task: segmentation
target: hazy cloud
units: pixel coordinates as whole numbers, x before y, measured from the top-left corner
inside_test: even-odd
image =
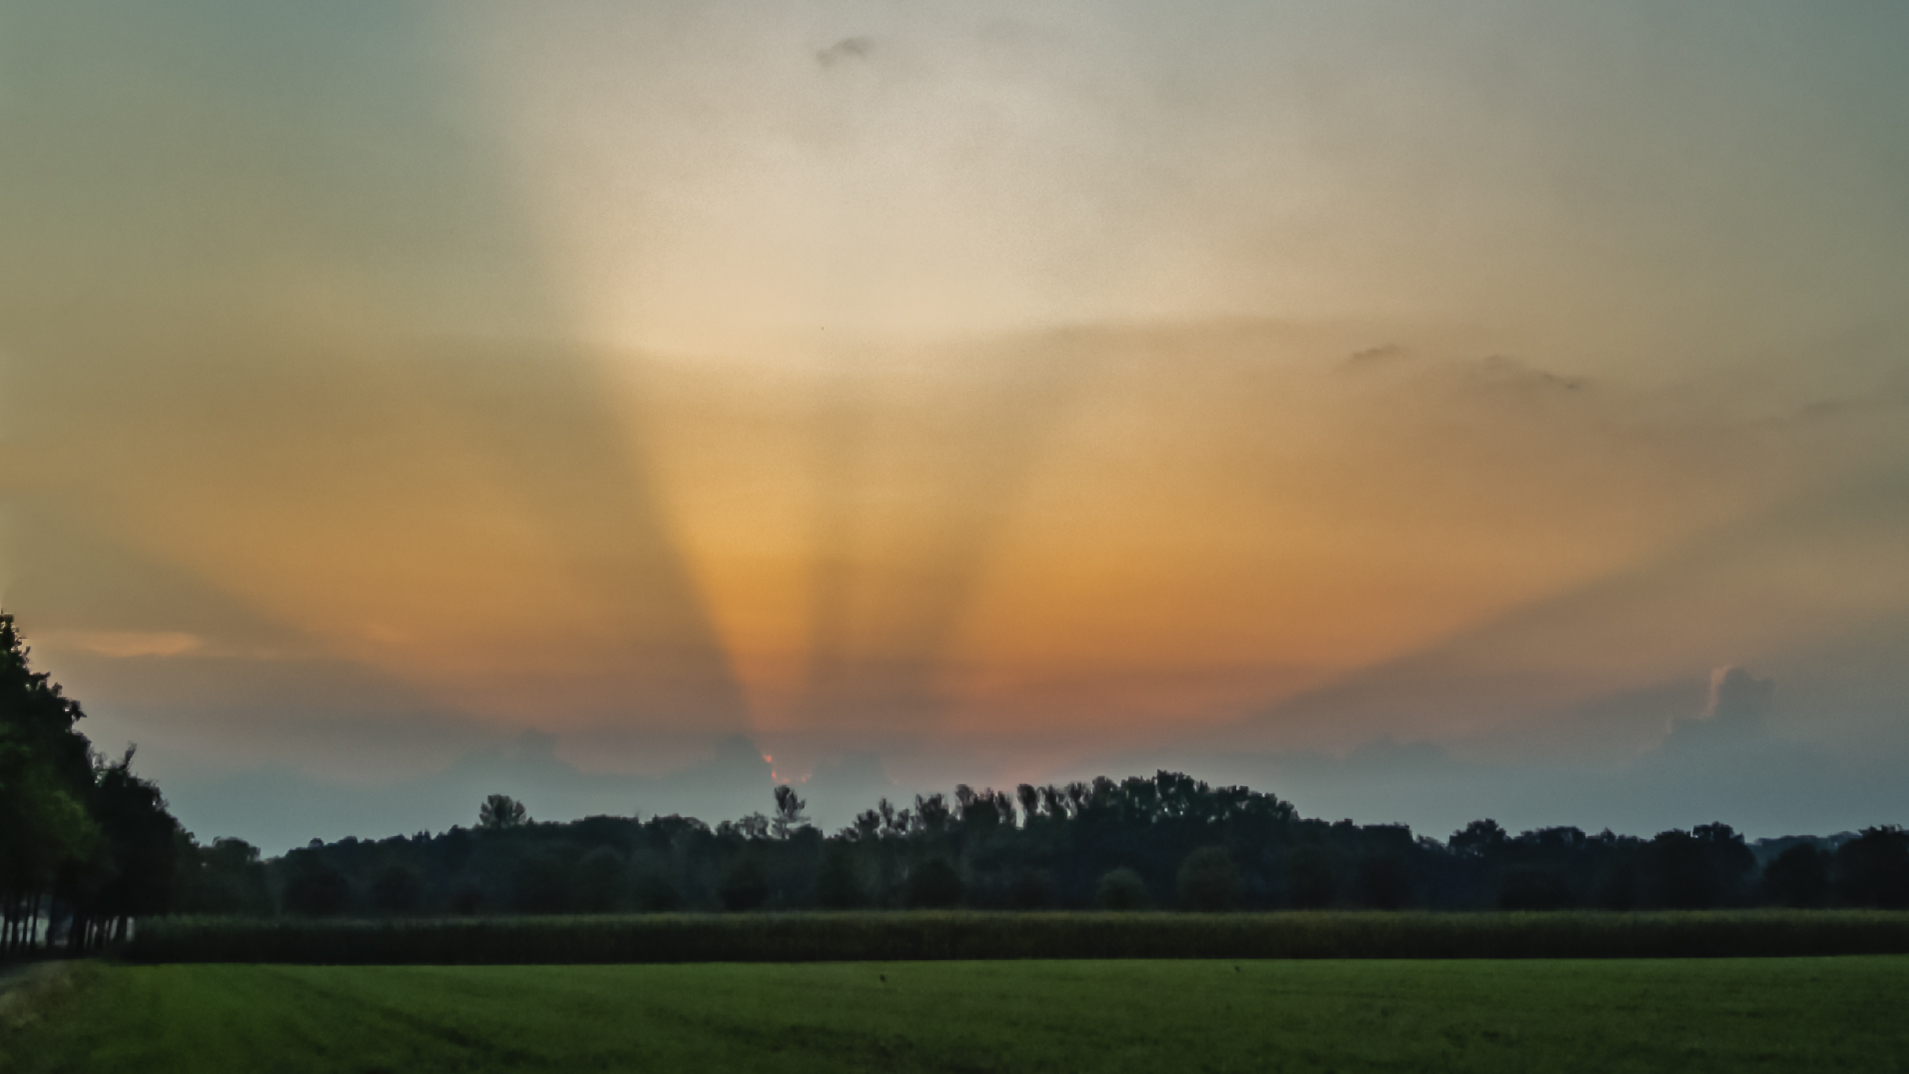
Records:
[[[1350,367],[1362,367],[1385,364],[1403,359],[1408,355],[1407,349],[1394,344],[1381,344],[1354,351],[1347,357],[1346,364]]]
[[[369,838],[474,825],[479,804],[491,793],[506,793],[524,802],[535,820],[565,820],[599,814],[627,816],[677,813],[715,822],[770,808],[772,786],[768,763],[745,737],[722,740],[710,757],[653,778],[585,772],[556,755],[556,737],[532,731],[508,741],[472,750],[433,774],[395,780],[371,781],[318,777],[282,764],[222,774],[183,775],[167,781],[168,798],[180,820],[204,841],[221,834],[239,837],[277,853],[315,838],[334,840],[348,835]]]
[[[815,56],[819,65],[826,69],[842,62],[854,60],[864,60],[873,52],[874,42],[871,38],[863,36],[850,36],[841,39],[827,47],[816,52]]]
[[[435,779],[431,811],[371,796],[423,826],[459,816],[486,779],[552,788],[540,815],[596,807],[703,759],[754,795],[757,744],[832,796],[1045,776],[1105,757],[1255,756],[1338,810],[1340,788],[1393,786],[1371,808],[1492,812],[1485,789],[1537,817],[1575,802],[1643,824],[1708,795],[1755,816],[1839,817],[1894,801],[1863,765],[1905,739],[1909,503],[1907,219],[1900,211],[1906,106],[1900,10],[1536,8],[1513,20],[1486,0],[1449,10],[1065,3],[734,8],[643,3],[380,5],[13,6],[1,18],[0,311],[0,576],[42,663],[87,704],[103,747],[127,739],[184,779],[277,768],[258,785]],[[1755,678],[1720,680],[1711,719],[1697,720],[1708,671],[1723,664],[1785,684],[1756,732],[1729,746],[1696,740],[1750,726]],[[196,798],[195,827],[246,822],[237,792]]]

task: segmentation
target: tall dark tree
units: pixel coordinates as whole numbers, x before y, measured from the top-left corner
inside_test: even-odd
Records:
[[[1474,820],[1450,837],[1448,844],[1452,852],[1460,856],[1477,860],[1489,860],[1501,854],[1511,838],[1494,819]]]
[[[485,830],[504,830],[521,826],[529,821],[525,805],[505,794],[492,794],[480,805],[478,828]]]
[[[760,862],[755,856],[746,854],[737,859],[725,874],[719,892],[720,898],[724,908],[733,911],[745,911],[759,909],[769,899],[770,889],[767,878]]]
[[[815,902],[823,908],[843,910],[856,908],[865,904],[867,898],[865,886],[857,869],[851,841],[844,840],[831,843],[824,849],[815,884]]]
[[[349,880],[341,869],[324,855],[320,846],[291,851],[287,856],[289,874],[282,895],[283,907],[290,913],[313,917],[327,917],[342,913],[349,903],[351,894]]]
[[[1866,828],[1858,837],[1841,844],[1835,855],[1837,885],[1844,900],[1856,905],[1897,909],[1909,907],[1909,832],[1897,825]]]
[[[1830,857],[1814,844],[1805,842],[1787,848],[1766,868],[1763,879],[1765,893],[1774,903],[1795,908],[1808,908],[1822,906],[1828,897],[1830,889]]]
[[[0,951],[19,952],[55,939],[41,921],[68,920],[67,942],[77,947],[99,943],[112,931],[122,934],[130,916],[165,912],[170,906],[179,856],[191,841],[170,815],[157,787],[131,773],[131,749],[118,763],[100,764],[77,723],[85,714],[45,673],[32,670],[29,651],[11,615],[0,611],[0,911],[4,911]]]
[[[807,822],[806,805],[791,785],[779,784],[774,787],[775,811],[770,823],[772,836],[779,840],[787,840],[796,829]]]
[[[1240,904],[1243,893],[1243,878],[1232,854],[1225,847],[1211,846],[1195,850],[1186,858],[1177,874],[1176,889],[1182,905],[1189,909],[1209,912],[1235,909]]]
[[[1152,903],[1145,881],[1135,870],[1125,867],[1120,867],[1104,873],[1096,884],[1094,903],[1098,908],[1114,911],[1135,911],[1145,909]]]
[[[137,917],[164,913],[170,908],[180,855],[187,845],[185,833],[168,811],[157,785],[136,775],[130,770],[134,752],[130,747],[120,761],[100,768],[95,791],[96,814],[113,863],[113,875],[102,890],[101,911],[121,923]]]
[[[179,863],[174,893],[174,908],[191,913],[222,914],[262,914],[271,912],[272,904],[267,883],[266,871],[259,849],[240,839],[216,838],[210,846],[197,846],[188,841]]]
[[[1674,830],[1660,833],[1647,845],[1644,861],[1648,887],[1655,904],[1672,909],[1707,909],[1737,901],[1755,866],[1754,858],[1742,839],[1729,825],[1720,824],[1701,825],[1689,832]]]
[[[406,914],[417,909],[422,893],[422,880],[417,870],[401,862],[393,862],[380,870],[370,886],[371,903],[378,909],[387,913]]]
[[[1324,847],[1316,844],[1307,844],[1298,848],[1291,857],[1291,903],[1296,907],[1304,909],[1318,909],[1332,906],[1338,895],[1338,872],[1333,854]]]
[[[603,912],[619,909],[626,901],[626,886],[627,864],[623,855],[610,846],[599,846],[584,854],[578,862],[579,904],[581,909],[594,912]]]
[[[907,904],[912,907],[936,909],[954,907],[961,903],[966,888],[958,872],[945,858],[933,857],[916,865],[909,873],[907,883]]]
[[[0,613],[0,910],[4,910],[4,925],[0,927],[0,949],[17,952],[31,946],[38,938],[34,931],[42,912],[51,908],[56,880],[100,855],[99,828],[90,810],[93,778],[90,744],[74,726],[84,713],[46,674],[31,670],[29,652],[11,614]]]

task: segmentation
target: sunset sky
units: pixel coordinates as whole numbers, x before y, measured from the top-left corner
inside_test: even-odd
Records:
[[[1909,360],[1909,8],[1897,3],[1155,2],[0,3],[0,593],[105,750],[133,741],[191,829],[279,843],[454,823],[408,791],[474,769],[550,817],[599,805],[539,780],[582,781],[648,814],[744,748],[730,815],[768,805],[766,773],[849,798],[1175,767],[1292,796],[1302,811],[1437,826],[1470,816],[1639,830],[1725,819],[1760,835],[1909,820]]]

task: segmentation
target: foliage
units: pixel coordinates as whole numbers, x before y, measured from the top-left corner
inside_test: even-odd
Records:
[[[291,913],[314,917],[336,916],[345,909],[350,897],[349,883],[342,871],[312,848],[288,854],[290,875],[282,895],[284,906]]]
[[[1037,910],[1050,908],[1055,903],[1055,892],[1052,878],[1046,870],[1030,866],[1024,866],[1015,872],[1007,887],[1007,904],[1014,910]]]
[[[415,869],[403,863],[394,863],[381,870],[371,884],[370,894],[372,903],[378,910],[396,914],[408,913],[418,908],[421,892],[421,879]]]
[[[674,911],[682,908],[683,896],[667,877],[651,873],[644,876],[637,881],[635,893],[636,908],[642,912],[661,913]]]
[[[770,893],[767,881],[760,864],[754,857],[745,856],[738,859],[725,875],[720,892],[721,901],[725,909],[732,911],[758,910],[767,900]]]
[[[1138,873],[1129,868],[1120,867],[1103,874],[1096,887],[1095,906],[1100,909],[1115,911],[1135,911],[1148,908],[1152,902],[1145,883]]]
[[[625,864],[622,855],[612,848],[603,846],[591,850],[582,856],[578,864],[579,892],[583,910],[591,912],[609,912],[622,908]]]
[[[258,849],[240,839],[218,838],[209,846],[188,845],[180,863],[175,890],[175,906],[191,907],[199,912],[229,914],[260,914],[272,912],[274,902],[267,880],[267,871]]]
[[[1898,908],[1909,907],[1909,833],[1897,825],[1867,828],[1858,837],[1841,845],[1836,852],[1836,861],[1840,874],[1839,883],[1844,899],[1853,904]]]
[[[805,813],[806,803],[797,794],[794,788],[786,784],[779,784],[774,787],[775,812],[770,821],[770,829],[773,837],[779,840],[786,840],[808,820]]]
[[[909,906],[921,908],[948,908],[959,904],[963,894],[963,884],[953,866],[943,858],[935,857],[919,863],[910,872],[907,883],[907,902]]]
[[[498,831],[519,827],[529,822],[525,805],[505,794],[491,794],[480,806],[478,824],[479,830]]]
[[[1190,910],[1369,909],[1535,910],[1847,906],[1909,907],[1909,832],[1886,826],[1825,840],[1799,837],[1762,872],[1743,837],[1723,823],[1663,832],[1647,839],[1561,827],[1512,834],[1490,819],[1475,821],[1440,843],[1400,826],[1305,818],[1276,795],[1204,783],[1177,772],[999,791],[961,786],[899,806],[884,799],[830,836],[807,822],[806,803],[789,784],[773,787],[773,810],[710,826],[695,818],[598,816],[565,823],[535,823],[523,802],[499,793],[481,802],[476,828],[310,845],[269,861],[239,839],[200,844],[173,819],[157,786],[133,773],[131,751],[113,763],[97,758],[75,726],[84,713],[45,674],[34,672],[11,616],[0,616],[0,955],[44,948],[57,937],[71,947],[96,946],[124,932],[129,920],[175,913],[308,916],[534,914],[806,909],[1135,909],[1162,900]]]
[[[1691,832],[1673,831],[1661,833],[1649,843],[1645,854],[1655,883],[1654,904],[1679,909],[1705,909],[1737,901],[1754,867],[1754,859],[1744,842],[1727,824],[1700,825]]]
[[[1194,851],[1188,856],[1178,872],[1176,888],[1182,905],[1189,909],[1204,911],[1220,911],[1235,909],[1240,903],[1243,885],[1240,871],[1230,852],[1225,847],[1205,847]]]
[[[1828,897],[1830,885],[1830,857],[1812,843],[1803,843],[1786,848],[1764,872],[1764,886],[1767,897],[1776,904],[1796,908],[1810,908],[1822,905]]]
[[[1726,957],[1909,953],[1909,912],[1865,910],[1741,910],[1735,911],[1472,913],[1342,911],[1211,914],[1070,912],[1009,913],[976,911],[707,913],[411,919],[171,918],[144,922],[126,952],[135,960],[310,963],[579,963],[669,961],[812,961],[1071,958],[1507,958]]]
[[[190,912],[270,912],[342,914],[603,913],[622,911],[852,909],[1133,909],[1161,902],[1187,910],[1365,909],[1543,910],[1749,907],[1757,904],[1880,906],[1905,895],[1909,841],[1898,829],[1872,829],[1832,854],[1810,841],[1824,872],[1814,889],[1783,872],[1760,873],[1748,844],[1726,824],[1641,838],[1558,827],[1511,834],[1491,820],[1472,823],[1445,842],[1417,837],[1404,826],[1307,819],[1275,796],[1160,771],[1153,777],[1020,789],[1013,795],[964,787],[898,808],[885,800],[831,836],[801,821],[806,803],[787,785],[775,787],[774,817],[758,813],[711,827],[694,818],[597,816],[564,823],[528,822],[316,845],[259,866],[198,848],[198,881],[182,885],[171,908]],[[315,856],[339,874],[314,901],[309,859]],[[505,795],[489,798],[484,815],[510,819],[524,807]],[[1119,870],[1118,895],[1105,887]]]
[[[85,714],[46,674],[31,670],[30,653],[11,615],[0,612],[0,911],[0,956],[38,953],[58,941],[68,949],[97,946],[132,917],[163,913],[173,904],[182,855],[195,849],[168,811],[158,787],[132,773],[132,749],[116,762],[103,762],[76,726]]]
[[[865,888],[857,870],[852,845],[844,842],[829,844],[824,852],[815,890],[815,902],[820,907],[833,910],[846,910],[859,908],[865,904],[867,897]]]
[[[1337,872],[1330,852],[1315,842],[1296,847],[1289,859],[1292,905],[1299,908],[1318,909],[1331,906],[1337,897]]]

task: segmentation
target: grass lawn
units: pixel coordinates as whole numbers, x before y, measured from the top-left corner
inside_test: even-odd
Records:
[[[0,1070],[133,1072],[736,1071],[1266,1071],[1909,1071],[1909,956],[1813,959],[1518,961],[1127,961],[747,964],[467,967],[340,967],[257,965],[77,966],[69,988],[51,993],[41,1019],[5,1038]]]

